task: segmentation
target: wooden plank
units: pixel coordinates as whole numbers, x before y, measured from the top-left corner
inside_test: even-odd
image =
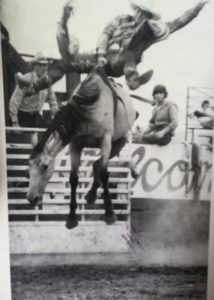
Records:
[[[30,155],[28,154],[7,154],[7,159],[24,160],[22,159],[29,160]],[[90,162],[92,163],[98,159],[98,156],[92,156],[84,155],[81,159],[82,162],[86,162],[84,161]],[[60,161],[61,160],[70,162],[70,155],[60,155],[60,154],[56,157],[56,161]],[[114,162],[121,163],[127,163],[128,160],[124,158],[112,158],[109,162],[110,164]],[[28,149],[30,148],[26,148],[24,149]]]
[[[7,132],[8,131],[12,131],[11,132],[15,131],[24,132],[45,132],[46,129],[44,128],[37,128],[21,127],[9,127],[9,126],[5,128]]]
[[[112,167],[108,167],[108,171],[110,172],[125,173],[129,173],[130,169],[126,167],[120,166],[122,167],[116,167],[110,166]],[[14,171],[22,171],[29,170],[29,168],[28,166],[10,165],[8,167],[7,165],[7,170]],[[68,166],[56,166],[54,171],[57,172],[70,172],[70,167]],[[79,171],[81,172],[88,171],[92,171],[92,167],[90,166],[88,167],[84,166],[80,166]]]
[[[8,159],[23,160],[23,159],[28,160],[29,158],[29,154],[7,154],[6,158]]]
[[[28,144],[21,144],[7,143],[6,145],[6,149],[32,149],[32,145]]]
[[[54,177],[49,180],[49,183],[68,183],[69,181],[69,176],[65,177]],[[112,183],[124,183],[126,184],[130,182],[131,180],[131,179],[127,177],[123,178],[115,178],[109,177],[109,182]],[[29,182],[29,178],[25,177],[8,177],[7,180],[9,182]],[[93,179],[93,178],[84,177],[80,177],[79,179],[79,183],[92,183]]]
[[[48,200],[43,200],[42,203],[44,205],[69,205],[70,203],[70,199],[66,200],[62,198],[56,198],[58,199]],[[29,203],[27,199],[8,199],[8,204],[11,205],[29,205]],[[112,199],[112,203],[115,204],[128,204],[130,200],[126,199]],[[77,204],[87,205],[85,204],[87,204],[86,200],[82,199],[77,199]],[[102,199],[97,199],[95,203],[96,204],[104,204],[104,200]]]
[[[68,210],[60,209],[56,210],[56,209],[49,210],[45,209],[44,210],[40,210],[34,209],[36,210],[11,210],[9,211],[9,215],[13,216],[16,215],[16,216],[21,215],[60,215],[66,215],[68,214]],[[88,215],[102,215],[106,212],[105,211],[104,209],[77,209],[76,212],[76,214],[81,215],[83,214]],[[123,210],[114,210],[115,213],[125,215],[129,213],[129,211],[125,209]]]
[[[39,226],[37,227],[46,226],[52,226],[54,227],[61,226],[65,227],[65,221],[38,221],[38,223],[36,223],[33,221],[10,221],[9,226],[11,228],[19,226]],[[78,226],[100,226],[107,226],[105,222],[105,221],[100,220],[94,221],[86,220],[88,221],[80,221],[78,222]],[[116,221],[114,224],[110,225],[111,227],[116,226],[126,226],[127,228],[126,220],[122,221]]]
[[[49,188],[47,187],[45,191],[45,195],[47,193],[58,193],[69,194],[70,196],[70,190],[69,188],[59,189]],[[18,187],[9,187],[8,190],[9,193],[19,192],[21,193],[28,192],[28,188]],[[110,188],[109,191],[110,193],[125,194],[129,193],[130,192],[126,189],[114,188]],[[87,188],[77,188],[76,194],[77,193],[84,193],[88,192],[89,189]],[[103,190],[102,188],[98,188],[97,192],[102,194]]]

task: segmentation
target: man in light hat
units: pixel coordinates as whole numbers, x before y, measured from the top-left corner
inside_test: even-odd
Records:
[[[163,22],[159,14],[151,11],[144,7],[138,5],[132,4],[135,15],[119,15],[108,24],[100,36],[97,43],[97,53],[89,55],[79,54],[77,53],[73,59],[65,58],[54,63],[50,66],[46,75],[38,81],[33,83],[32,87],[28,90],[31,92],[38,90],[52,84],[61,78],[66,72],[90,73],[96,65],[104,67],[107,75],[114,77],[119,77],[125,75],[127,83],[130,89],[134,90],[149,81],[152,75],[153,71],[151,70],[140,76],[137,71],[137,64],[141,62],[143,52],[155,43],[166,39],[169,35],[185,26],[193,20],[199,13],[208,1],[201,1],[194,7],[188,10],[180,17],[170,22]]]
[[[42,117],[42,109],[45,102],[47,101],[49,104],[51,112],[52,119],[58,110],[58,103],[55,95],[51,87],[42,90],[30,96],[25,94],[25,89],[21,88],[17,85],[11,97],[9,105],[9,113],[13,128],[14,127],[34,127],[36,128],[45,125],[45,121]],[[34,71],[22,75],[25,81],[31,83],[38,80],[47,72],[47,68],[48,62],[47,58],[39,51],[35,56],[32,62],[34,66]],[[34,132],[31,137],[31,143],[34,147],[38,140],[37,133]]]

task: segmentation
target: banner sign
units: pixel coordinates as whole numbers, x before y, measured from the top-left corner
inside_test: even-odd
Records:
[[[134,144],[128,146],[132,154],[132,158],[137,165],[139,176],[132,182],[132,198],[139,198],[170,199],[191,199],[210,200],[211,186],[211,170],[212,152],[204,147],[196,147],[194,150],[192,144],[171,144],[167,146],[161,147],[153,145],[144,145]]]
[[[168,199],[210,200],[211,190],[211,171],[212,167],[211,163],[212,159],[212,152],[204,146],[199,146],[188,143],[182,143],[180,144],[172,144],[162,147],[154,145],[127,144],[121,152],[119,159],[130,161],[131,157],[136,164],[139,175],[136,179],[132,181],[132,198]],[[100,153],[100,149],[85,149],[83,152],[82,166],[91,167],[94,160],[98,158]],[[61,166],[67,166],[70,170],[70,161],[61,159],[56,162],[56,165]],[[91,177],[92,175],[92,167],[90,170],[84,173],[84,176]],[[67,146],[61,154],[68,155],[69,152]],[[59,176],[67,176],[61,172],[60,172]],[[122,166],[123,164],[118,165]]]

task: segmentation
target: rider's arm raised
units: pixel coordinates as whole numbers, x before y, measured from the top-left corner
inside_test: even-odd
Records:
[[[201,1],[194,7],[186,11],[183,15],[176,19],[172,21],[167,23],[168,26],[170,31],[170,34],[182,28],[188,24],[195,18],[197,17],[199,13],[202,9],[208,2],[209,1]]]

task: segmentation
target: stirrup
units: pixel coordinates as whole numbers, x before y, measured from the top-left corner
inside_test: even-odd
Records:
[[[150,70],[146,72],[139,76],[138,75],[135,71],[134,73],[133,70],[129,70],[135,74],[130,74],[130,78],[127,73],[126,75],[128,78],[127,79],[127,83],[128,85],[131,90],[135,90],[141,86],[142,85],[147,83],[151,78],[153,74],[153,70]]]
[[[139,86],[140,86],[148,82],[148,80],[149,82],[152,76],[153,76],[153,72],[155,71],[152,70],[150,70],[146,72],[139,76],[138,79]]]

